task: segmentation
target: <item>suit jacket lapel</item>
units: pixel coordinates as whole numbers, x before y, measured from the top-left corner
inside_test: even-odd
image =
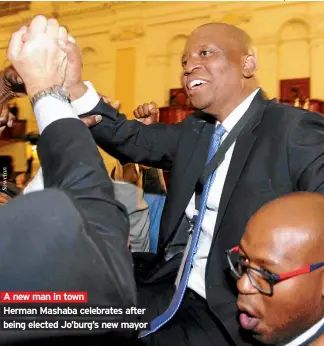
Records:
[[[255,132],[253,132],[260,122],[268,102],[264,100],[261,89],[256,95],[246,113],[254,113],[254,115],[243,129],[237,139],[225,182],[220,202],[217,218],[213,239],[214,242],[219,229],[220,225],[226,210],[227,206],[237,182],[240,176],[246,161],[254,143],[256,138]]]
[[[164,215],[169,215],[166,221],[167,225],[165,225],[167,230],[163,235],[161,242],[162,246],[166,243],[173,234],[174,229],[181,218],[183,211],[187,208],[188,202],[191,198],[194,192],[196,183],[204,168],[207,157],[209,145],[215,125],[215,119],[207,114],[201,113],[192,128],[192,133],[190,139],[187,135],[188,141],[184,144],[186,147],[186,151],[182,151],[181,162],[182,172],[176,174],[179,180],[179,176],[183,177],[182,183],[174,182],[170,181],[171,190],[168,190],[167,198],[173,201],[171,203],[167,203],[164,211]],[[169,208],[172,203],[173,208]],[[173,186],[174,184],[178,186]]]

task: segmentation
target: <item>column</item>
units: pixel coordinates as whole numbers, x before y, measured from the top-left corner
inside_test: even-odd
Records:
[[[132,118],[133,109],[135,108],[135,87],[136,65],[136,48],[132,47],[127,48],[120,48],[116,50],[115,71],[115,98],[121,102],[121,111],[126,114],[128,118]]]
[[[168,73],[167,66],[167,57],[163,55],[156,56],[149,56],[147,59],[146,79],[145,77],[146,84],[146,88],[147,102],[151,101],[155,101],[158,105],[160,107],[166,106],[168,103],[169,94],[169,90],[166,90],[166,82],[168,77],[167,74]]]
[[[310,70],[311,76],[311,91],[310,91],[312,99],[317,99],[324,100],[324,71],[323,67],[324,53],[324,38],[316,38],[311,40],[310,47],[310,52],[311,58],[310,56],[311,66]]]
[[[257,54],[259,65],[257,73],[257,77],[259,81],[262,88],[269,98],[279,97],[279,89],[278,70],[278,65],[277,67],[278,54],[277,45],[274,41],[269,43],[261,43],[257,44]]]

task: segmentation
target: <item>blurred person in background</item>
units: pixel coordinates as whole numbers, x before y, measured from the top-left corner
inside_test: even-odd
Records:
[[[150,215],[150,238],[151,252],[156,253],[157,249],[161,218],[166,198],[167,190],[163,174],[163,170],[142,165],[139,165],[143,172],[143,182],[144,198],[149,205]],[[133,113],[136,119],[146,125],[154,124],[159,122],[159,109],[154,101],[138,106]]]
[[[116,161],[116,165],[110,174],[113,181],[115,194],[116,199],[126,207],[130,222],[130,239],[129,237],[130,248],[132,252],[150,252],[150,216],[148,204],[146,202],[143,197],[144,193],[142,183],[143,182],[142,171],[139,165],[131,163],[123,165],[118,161]]]

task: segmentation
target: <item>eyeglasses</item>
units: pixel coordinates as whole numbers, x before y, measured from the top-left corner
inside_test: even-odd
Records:
[[[259,292],[272,296],[273,294],[273,288],[274,284],[287,279],[301,275],[309,273],[324,266],[324,262],[318,262],[320,263],[305,266],[293,271],[282,274],[275,274],[265,269],[261,269],[250,266],[246,261],[239,253],[239,245],[231,249],[226,251],[227,259],[230,266],[231,271],[235,279],[239,280],[246,273],[250,282]]]

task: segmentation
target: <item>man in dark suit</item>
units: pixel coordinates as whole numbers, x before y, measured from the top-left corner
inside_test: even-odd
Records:
[[[97,144],[107,152],[123,162],[137,162],[148,166],[171,170],[170,185],[161,223],[157,258],[136,265],[140,300],[152,308],[152,315],[159,315],[168,307],[175,289],[173,283],[181,258],[179,254],[166,261],[165,256],[184,215],[191,219],[195,212],[195,185],[204,170],[208,149],[215,127],[221,123],[225,131],[222,142],[241,118],[251,117],[218,168],[208,196],[206,212],[188,283],[188,287],[177,312],[163,327],[140,340],[145,344],[158,345],[174,344],[181,345],[250,345],[251,341],[246,339],[239,326],[236,302],[237,290],[230,277],[225,250],[239,243],[245,226],[252,214],[267,202],[292,191],[315,191],[322,192],[324,179],[324,119],[321,115],[263,99],[255,75],[257,60],[250,39],[246,33],[231,25],[217,23],[201,26],[189,36],[182,59],[183,70],[182,83],[192,103],[199,111],[186,118],[182,123],[174,125],[156,124],[146,126],[135,120],[131,122],[97,97],[88,108],[93,109],[85,114],[103,114],[103,120],[91,129]],[[72,95],[90,100],[89,95],[94,95],[93,86],[82,84],[80,71],[74,85],[69,85]],[[76,73],[81,70],[81,63],[76,59],[70,59],[69,63]]]
[[[13,34],[8,50],[8,57],[25,83],[28,95],[32,102],[40,133],[38,145],[38,153],[43,170],[45,190],[16,197],[0,208],[1,231],[0,254],[0,291],[35,291],[39,292],[54,291],[80,291],[88,293],[88,303],[102,306],[123,308],[136,305],[136,290],[130,253],[127,247],[129,224],[125,208],[114,199],[113,187],[95,143],[89,131],[73,112],[70,104],[59,87],[52,89],[54,85],[60,86],[63,75],[56,73],[61,66],[61,52],[53,38],[57,38],[59,27],[56,20],[48,20],[38,15],[31,23],[29,28],[23,28]],[[74,340],[48,340],[48,336],[70,334],[72,332],[30,331],[0,331],[0,342],[7,345],[11,342],[43,337],[39,345],[73,344]],[[84,332],[92,334],[91,345],[96,345],[95,330]],[[122,315],[112,316],[115,321],[123,319]],[[29,39],[22,39],[28,29]],[[32,340],[30,344],[35,345],[37,340]],[[88,339],[86,334],[82,341]],[[73,332],[78,335],[83,332]]]
[[[323,334],[324,328],[324,234],[323,230],[324,218],[324,198],[322,194],[305,192],[299,192],[290,194],[269,202],[253,215],[247,225],[246,230],[240,243],[228,251],[228,261],[232,271],[233,277],[237,279],[237,286],[239,294],[237,303],[240,311],[240,322],[243,328],[247,330],[258,340],[265,344],[290,346],[309,345]]]

